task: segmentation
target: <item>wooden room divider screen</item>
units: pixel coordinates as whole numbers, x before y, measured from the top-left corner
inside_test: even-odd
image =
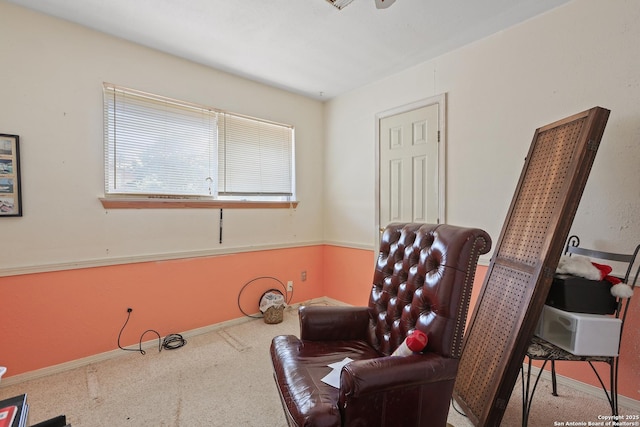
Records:
[[[549,289],[609,116],[609,110],[599,107],[594,108],[540,128],[535,131],[532,143],[484,282],[467,332],[453,396],[475,426],[499,426],[523,362],[526,349],[531,339]]]

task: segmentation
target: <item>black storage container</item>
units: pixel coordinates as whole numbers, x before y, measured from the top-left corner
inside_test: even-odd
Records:
[[[610,292],[612,285],[609,281],[596,281],[570,275],[556,275],[553,280],[546,302],[547,305],[566,311],[580,313],[603,314],[614,314],[616,307],[616,299]]]

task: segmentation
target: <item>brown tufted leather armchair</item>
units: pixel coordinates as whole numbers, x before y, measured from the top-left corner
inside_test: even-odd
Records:
[[[386,426],[445,426],[462,346],[462,341],[475,270],[479,256],[490,251],[491,239],[483,230],[448,225],[408,224],[390,224],[383,234],[368,307],[300,307],[300,338],[289,335],[274,337],[270,350],[275,379],[288,422],[291,426]],[[428,346],[423,352],[404,357],[390,356],[414,328],[428,334]],[[354,359],[341,370],[339,389],[325,384],[320,379],[332,370],[326,366],[346,358]]]

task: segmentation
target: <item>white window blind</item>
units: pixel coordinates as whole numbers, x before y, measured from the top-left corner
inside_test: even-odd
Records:
[[[107,195],[141,195],[213,197],[221,196],[254,200],[266,197],[283,197],[290,201],[294,193],[293,170],[293,127],[229,113],[212,108],[166,98],[112,85],[104,84],[105,188]]]
[[[286,196],[292,196],[292,133],[289,127],[230,114],[226,114],[224,120],[224,143],[220,144],[219,183],[219,193],[231,195],[251,195],[268,194]]]

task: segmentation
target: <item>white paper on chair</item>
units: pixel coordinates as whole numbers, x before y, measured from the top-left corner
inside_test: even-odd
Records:
[[[348,363],[353,361],[353,359],[347,357],[341,361],[337,362],[327,365],[328,367],[333,368],[331,372],[321,379],[321,381],[335,388],[339,388],[340,384],[340,374],[343,367]]]

